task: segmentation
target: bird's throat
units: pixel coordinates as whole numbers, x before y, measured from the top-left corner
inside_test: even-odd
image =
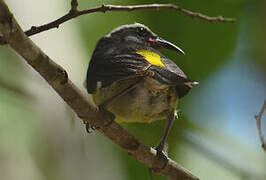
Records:
[[[162,66],[165,67],[165,66],[162,61],[160,55],[154,52],[146,50],[140,50],[136,52],[138,54],[144,57],[145,61],[146,59],[150,64],[158,66]]]

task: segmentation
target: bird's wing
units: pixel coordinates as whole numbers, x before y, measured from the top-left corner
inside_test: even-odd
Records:
[[[138,77],[137,72],[146,68],[149,64],[147,61],[143,60],[143,57],[137,54],[131,53],[133,54],[123,54],[102,58],[104,57],[94,58],[93,56],[89,66],[87,74],[87,89],[88,93],[92,93],[96,90],[98,81],[101,85],[101,87],[106,87],[112,84],[113,82],[125,79],[134,78]]]
[[[164,62],[165,67],[150,67],[150,71],[151,69],[154,73],[154,78],[158,81],[162,83],[167,84],[171,86],[175,86],[177,90],[178,96],[180,98],[181,98],[187,94],[191,89],[193,85],[197,85],[199,83],[198,82],[188,79],[187,77],[184,73],[174,62],[167,58],[163,56],[161,57],[163,64]]]
[[[164,67],[154,66],[152,66],[148,69],[150,70],[155,73],[154,74],[153,78],[160,82],[160,83],[165,84],[172,86],[175,86],[189,82],[195,82],[186,78],[186,76],[180,76],[180,74],[175,73]]]
[[[171,60],[163,56],[161,57],[163,64],[164,62],[165,67],[170,71],[175,73],[179,76],[184,78],[188,78],[187,77],[181,69]]]

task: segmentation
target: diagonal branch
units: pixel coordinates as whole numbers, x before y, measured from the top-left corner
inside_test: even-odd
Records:
[[[266,142],[265,140],[262,132],[261,121],[263,114],[266,108],[266,100],[265,98],[264,103],[258,115],[255,116],[255,117],[257,124],[258,132],[261,143],[261,145],[265,152],[266,154]]]
[[[177,11],[190,17],[199,19],[210,22],[210,23],[217,22],[232,23],[236,21],[235,18],[224,18],[223,16],[211,17],[208,16],[200,13],[190,11],[182,8],[176,5],[170,4],[157,4],[135,5],[131,6],[109,5],[104,5],[97,7],[89,9],[79,11],[77,8],[78,4],[77,0],[72,0],[71,3],[71,8],[69,12],[63,16],[49,23],[39,26],[32,26],[30,30],[25,31],[26,36],[31,36],[54,28],[58,28],[59,26],[65,22],[75,18],[79,16],[98,12],[102,12],[104,13],[108,11],[129,11],[150,10],[160,10],[165,9]],[[0,44],[6,44],[3,40],[0,35]]]
[[[170,159],[166,159],[158,157],[155,150],[143,144],[131,135],[115,122],[110,120],[109,114],[100,111],[92,106],[87,100],[87,99],[75,85],[71,81],[68,77],[67,72],[60,66],[53,61],[35,44],[27,36],[22,30],[11,13],[3,0],[0,0],[0,32],[11,48],[24,58],[26,62],[38,72],[64,100],[81,119],[88,124],[98,127],[100,132],[110,139],[122,149],[134,158],[148,167],[153,169],[155,173],[163,175],[172,180],[184,180],[182,179],[191,180],[196,180],[197,178],[189,172]]]

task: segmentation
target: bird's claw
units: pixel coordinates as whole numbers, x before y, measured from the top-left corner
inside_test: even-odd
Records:
[[[165,143],[159,143],[159,145],[155,147],[156,151],[157,151],[156,154],[159,158],[162,158],[168,160],[168,145]]]
[[[168,161],[168,145],[165,143],[160,142],[155,148],[156,152],[157,159],[158,157],[161,161],[162,158],[164,162],[167,162],[161,167],[159,167],[149,168],[149,175],[151,180],[153,180],[152,173],[157,171],[159,169],[163,169],[166,165]]]
[[[92,133],[96,128],[95,126],[92,126],[87,123],[85,123],[86,132],[88,133]]]

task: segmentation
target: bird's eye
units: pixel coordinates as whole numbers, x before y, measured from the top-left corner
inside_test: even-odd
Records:
[[[145,36],[146,32],[143,27],[141,27],[137,29],[137,32],[139,36]]]

